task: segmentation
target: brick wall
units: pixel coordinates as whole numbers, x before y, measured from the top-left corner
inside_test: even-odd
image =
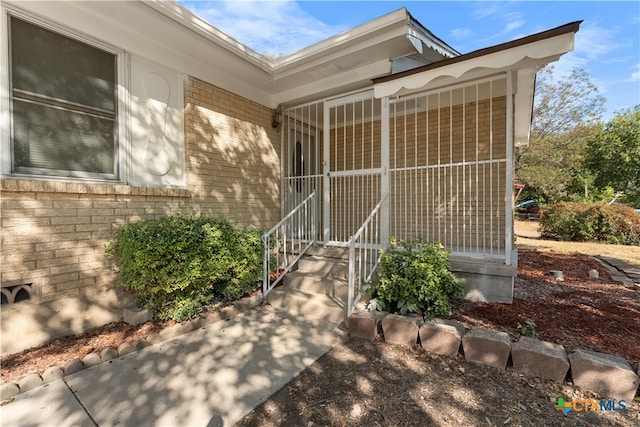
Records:
[[[112,288],[115,282],[113,267],[104,254],[104,245],[109,242],[118,226],[126,221],[171,214],[181,211],[227,216],[240,225],[254,224],[271,227],[279,218],[279,135],[271,126],[272,110],[190,77],[185,84],[185,128],[187,189],[136,187],[125,185],[94,184],[3,178],[1,182],[1,281],[3,287],[32,283],[33,298],[42,303],[68,297],[78,297]]]

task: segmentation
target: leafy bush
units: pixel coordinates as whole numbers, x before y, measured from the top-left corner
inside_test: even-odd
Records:
[[[551,239],[567,241],[586,241],[605,242],[614,244],[633,245],[640,245],[640,216],[632,208],[622,205],[608,205],[561,202],[548,207],[542,215],[540,223],[542,237]]]
[[[380,251],[380,264],[381,272],[379,276],[379,281],[375,288],[373,298],[370,302],[370,310],[386,310],[402,314],[411,313],[419,313],[428,318],[447,314],[450,310],[450,299],[462,296],[464,289],[464,285],[452,275],[450,269],[449,254],[440,243],[419,242],[415,252],[407,242],[401,241],[399,247],[395,240],[391,239],[389,249]]]
[[[152,310],[158,318],[180,320],[196,317],[204,305],[215,299],[236,299],[257,288],[261,280],[263,246],[261,240],[262,231],[256,227],[238,228],[225,219],[177,215],[126,223],[119,228],[112,243],[106,246],[106,252],[116,261],[121,286],[136,293],[137,302]]]

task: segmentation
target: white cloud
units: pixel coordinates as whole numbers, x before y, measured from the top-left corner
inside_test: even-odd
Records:
[[[521,37],[521,34],[514,34],[514,31],[526,25],[526,21],[522,18],[522,13],[518,12],[505,12],[500,8],[494,8],[490,18],[496,24],[487,24],[487,26],[492,25],[496,28],[502,28],[501,30],[485,38],[476,41],[476,43],[482,47],[491,44],[503,42]]]
[[[254,50],[258,52],[276,56],[280,54],[289,54],[346,30],[342,27],[329,25],[313,17],[301,9],[295,1],[251,1],[224,0],[220,1],[179,1],[180,4],[222,31]]]
[[[523,26],[525,22],[517,16],[516,20],[507,23],[504,30],[503,29],[503,33],[509,33]]]
[[[614,62],[613,52],[620,49],[621,46],[617,36],[618,31],[616,29],[600,27],[598,23],[588,25],[582,25],[579,31],[576,33],[573,51],[562,57],[560,61],[555,64],[556,72],[559,76],[568,75],[574,68],[593,68],[593,65],[604,62],[609,63]],[[605,88],[606,84],[602,84],[601,89]]]
[[[476,4],[472,14],[473,17],[478,20],[483,20],[497,15],[501,15],[505,8],[509,7],[508,2],[492,2],[480,1],[476,3]]]
[[[637,70],[631,73],[630,80],[633,81],[640,81],[640,64],[637,64],[633,67]]]
[[[452,30],[451,29],[450,34],[452,38],[460,40],[464,40],[468,39],[473,36],[473,30],[470,28],[456,28]]]

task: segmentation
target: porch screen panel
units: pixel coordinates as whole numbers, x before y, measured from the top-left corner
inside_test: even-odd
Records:
[[[282,217],[302,202],[315,190],[317,196],[315,208],[316,228],[319,240],[321,231],[320,222],[322,215],[322,204],[320,203],[322,191],[322,136],[323,108],[322,103],[312,103],[288,109],[283,112],[283,121],[281,126],[282,140],[282,192]]]
[[[504,181],[506,162],[506,81],[503,76],[475,84],[455,87],[395,99],[390,104],[390,236],[415,243],[420,239],[427,241],[440,242],[453,253],[487,257],[500,257],[504,255],[506,186]]]
[[[380,120],[381,112],[380,102],[371,95],[353,99],[348,102],[332,105],[329,109],[331,127],[329,138],[329,161],[328,170],[330,178],[330,241],[335,243],[348,242],[380,200],[381,182],[381,150],[380,146],[381,126]]]

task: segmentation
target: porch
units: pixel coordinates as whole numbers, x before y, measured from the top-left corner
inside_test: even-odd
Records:
[[[265,271],[276,272],[272,279],[265,276],[265,295],[292,268],[306,250],[314,245],[348,248],[348,285],[347,314],[351,313],[360,297],[361,284],[371,280],[378,265],[378,251],[392,239],[403,240],[415,245],[418,241],[439,242],[451,253],[452,270],[465,282],[467,299],[512,303],[514,278],[517,272],[517,252],[513,247],[513,150],[516,145],[528,144],[536,70],[570,50],[579,23],[572,23],[543,33],[373,80],[369,88],[281,109],[281,222],[265,235],[265,243],[272,251],[265,256]]]
[[[348,248],[350,282],[354,280],[354,290],[348,301],[355,301],[359,292],[357,283],[370,280],[377,266],[377,255],[380,248],[388,244],[390,238],[416,243],[421,240],[441,242],[452,255],[452,269],[466,284],[466,298],[487,301],[511,302],[517,255],[513,248],[511,188],[512,142],[507,136],[513,134],[512,122],[506,111],[513,111],[512,97],[505,96],[511,85],[508,74],[503,73],[482,80],[390,98],[376,98],[372,90],[284,109],[281,130],[281,210],[286,225],[272,242],[278,241],[279,248],[267,262],[267,270],[284,269],[281,261],[290,256],[292,261],[313,245]]]

